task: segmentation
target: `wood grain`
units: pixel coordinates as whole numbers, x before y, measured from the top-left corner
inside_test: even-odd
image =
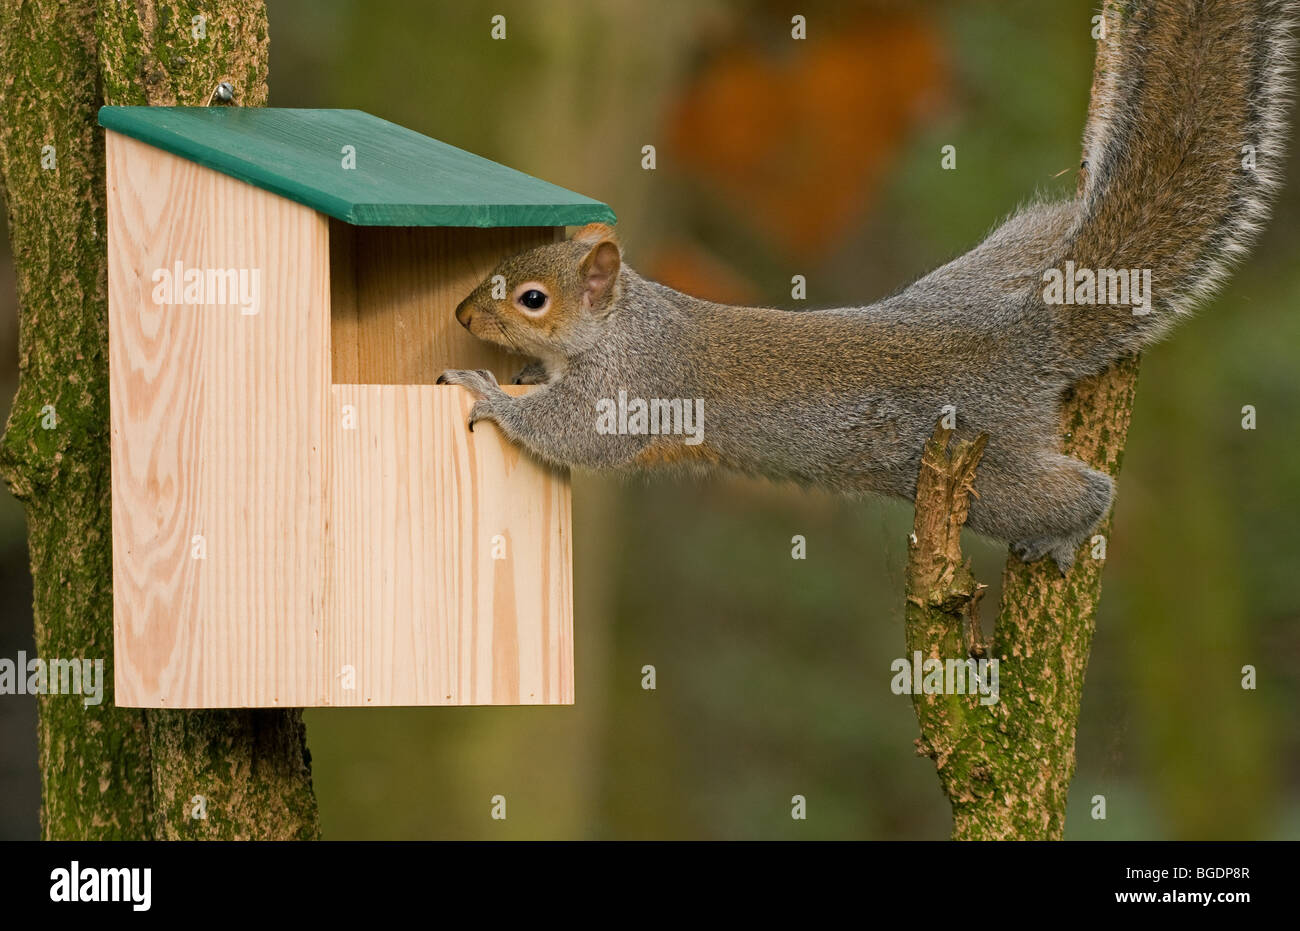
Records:
[[[329,363],[328,226],[321,214],[109,131],[107,143],[111,439],[116,701],[125,706],[189,707],[302,705],[320,691],[319,625],[325,582],[324,524]],[[260,312],[250,316],[231,305],[159,306],[152,299],[154,269],[171,269],[177,260],[187,268],[261,269]],[[206,558],[193,558],[199,536]]]
[[[504,378],[514,365],[467,335],[454,321],[453,306],[503,255],[559,236],[558,230],[385,230],[351,228],[302,206],[110,131],[107,140],[116,701],[125,707],[199,707],[572,703],[573,693],[570,489],[566,475],[548,470],[506,442],[491,424],[465,429],[471,397],[460,387],[428,385],[447,367],[492,367]],[[235,305],[154,304],[152,273],[180,262],[184,268],[261,269],[260,312],[247,316]]]
[[[391,705],[572,703],[573,693],[570,490],[566,475],[548,470],[503,440],[492,424],[480,423],[472,434],[464,427],[473,398],[460,386],[341,386],[332,388],[336,424],[353,423],[355,428],[334,430],[330,531],[331,576],[325,632],[330,683],[326,703]],[[341,687],[351,666],[355,688]]]

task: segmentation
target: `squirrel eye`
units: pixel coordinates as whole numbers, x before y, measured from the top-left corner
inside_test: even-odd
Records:
[[[546,303],[547,299],[547,295],[541,291],[536,289],[530,289],[519,296],[518,301],[525,307],[532,310],[540,310]]]

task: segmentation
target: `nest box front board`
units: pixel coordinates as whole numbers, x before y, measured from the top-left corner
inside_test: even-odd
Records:
[[[505,382],[523,363],[471,338],[454,320],[454,307],[503,256],[562,238],[565,226],[614,220],[607,206],[356,110],[105,107],[98,118],[106,129],[115,669],[117,705],[192,708],[572,703],[573,675],[570,496],[567,475],[545,468],[506,442],[489,422],[465,429],[472,398],[463,388],[433,384],[446,368],[489,368]]]

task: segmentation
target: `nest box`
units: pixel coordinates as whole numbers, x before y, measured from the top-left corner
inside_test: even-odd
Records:
[[[433,383],[446,368],[488,368],[505,384],[523,363],[470,337],[454,320],[454,307],[503,256],[563,238],[565,226],[614,220],[607,206],[356,110],[105,107],[98,118],[106,129],[115,675],[117,705],[185,708],[572,703],[573,679],[570,491],[566,475],[545,468],[506,442],[490,423],[468,432],[469,392]]]

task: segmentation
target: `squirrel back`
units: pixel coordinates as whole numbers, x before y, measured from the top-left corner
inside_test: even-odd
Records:
[[[845,491],[914,496],[921,451],[939,417],[950,411],[959,435],[988,437],[967,525],[1009,543],[1026,561],[1050,554],[1064,571],[1113,500],[1111,477],[1059,453],[1060,398],[1071,383],[1151,344],[1216,287],[1260,230],[1281,174],[1295,0],[1106,0],[1076,197],[1022,208],[970,251],[882,301],[868,306],[802,311],[733,307],[697,299],[642,278],[627,266],[614,230],[595,223],[570,239],[508,258],[457,308],[457,317],[473,334],[536,359],[520,376],[544,387],[518,399],[504,394],[488,372],[447,372],[442,380],[464,385],[480,399],[470,420],[494,420],[509,437],[551,463],[596,468],[638,468],[655,465],[718,466]],[[695,414],[696,433],[643,428],[635,404]],[[618,398],[618,430],[603,419]]]

